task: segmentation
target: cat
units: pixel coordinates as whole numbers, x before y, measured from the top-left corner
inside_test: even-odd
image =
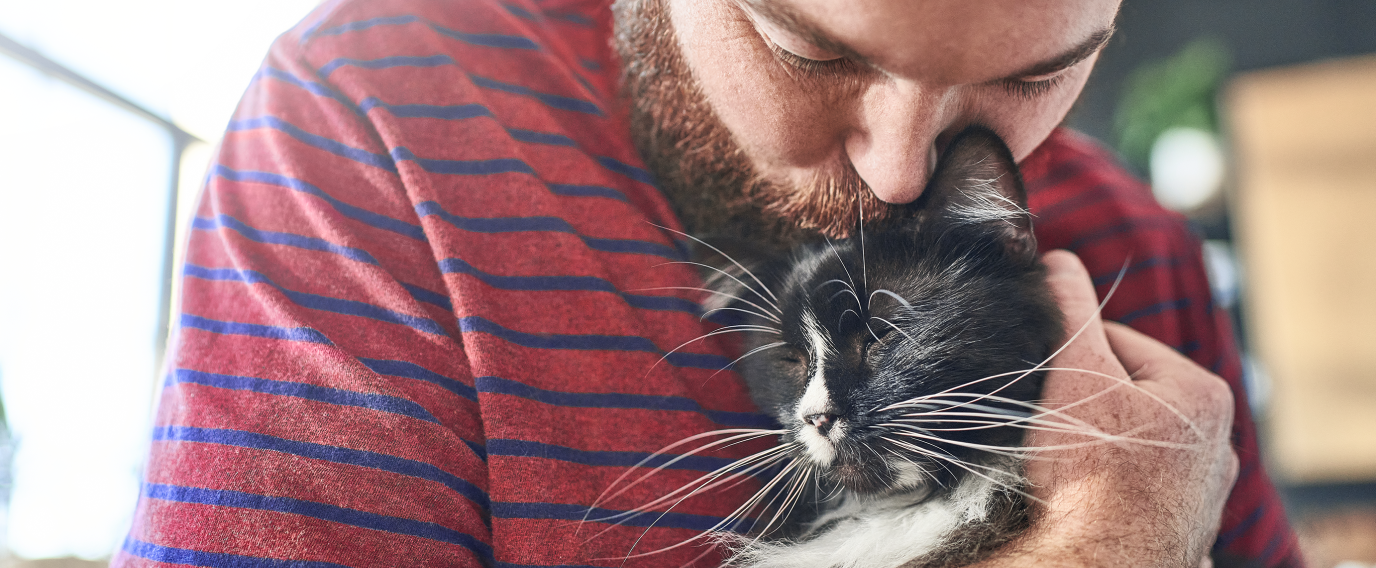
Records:
[[[1044,419],[1038,402],[1046,362],[1064,339],[1062,319],[1045,282],[1021,179],[1011,152],[993,131],[975,125],[950,142],[920,199],[895,224],[849,239],[804,245],[786,254],[768,254],[738,242],[705,246],[704,263],[714,267],[708,311],[740,315],[729,330],[742,332],[744,357],[736,365],[758,407],[780,423],[780,445],[748,467],[757,474],[763,462],[782,470],[758,497],[754,530],[741,536],[717,535],[734,552],[727,564],[752,568],[879,568],[948,566],[971,563],[1016,535],[1029,522],[1020,446],[1027,427]]]

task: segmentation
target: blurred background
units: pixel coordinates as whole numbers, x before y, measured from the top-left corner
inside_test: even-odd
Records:
[[[129,524],[145,454],[170,299],[176,296],[170,268],[215,142],[273,38],[306,15],[316,0],[27,0],[0,0],[0,297],[0,566],[96,566],[116,548]],[[1376,208],[1376,0],[1125,0],[1116,35],[1068,123],[1113,147],[1129,167],[1152,182],[1158,201],[1188,216],[1204,241],[1216,303],[1230,310],[1246,351],[1248,397],[1263,433],[1270,470],[1283,490],[1312,566],[1376,567],[1376,251],[1376,223],[1367,219]]]

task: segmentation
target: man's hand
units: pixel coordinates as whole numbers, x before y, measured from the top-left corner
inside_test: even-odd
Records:
[[[1083,332],[1050,363],[1053,368],[1089,370],[1049,372],[1043,394],[1046,404],[1110,435],[1123,436],[1121,440],[1083,445],[1095,439],[1078,434],[1037,431],[1029,441],[1029,446],[1047,448],[1029,461],[1027,474],[1034,485],[1032,493],[1043,502],[1035,507],[1033,526],[1017,541],[981,566],[1025,565],[1092,566],[1208,566],[1206,554],[1217,533],[1223,506],[1237,476],[1238,461],[1228,440],[1233,416],[1233,395],[1224,381],[1166,346],[1123,325],[1101,322],[1096,310],[1098,302],[1088,274],[1076,255],[1053,250],[1042,259],[1048,269],[1048,282],[1065,316],[1068,338],[1085,326]],[[1054,447],[1078,444],[1082,447],[1061,450]]]

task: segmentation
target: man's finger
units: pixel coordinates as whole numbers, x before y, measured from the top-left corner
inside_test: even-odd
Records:
[[[1137,378],[1144,379],[1148,376],[1139,376],[1139,371],[1151,376],[1160,375],[1159,371],[1167,369],[1194,373],[1207,372],[1192,361],[1168,346],[1136,330],[1115,322],[1105,322],[1104,327],[1110,347],[1127,372]]]
[[[1047,269],[1047,283],[1063,315],[1066,330],[1064,340],[1069,342],[1078,331],[1081,335],[1073,340],[1064,353],[1103,350],[1107,347],[1098,310],[1099,301],[1089,274],[1077,256],[1065,250],[1053,250],[1043,256],[1042,261]]]

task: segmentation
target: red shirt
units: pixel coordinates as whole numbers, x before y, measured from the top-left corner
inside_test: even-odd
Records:
[[[630,466],[670,443],[706,430],[765,425],[737,376],[718,370],[730,361],[728,345],[706,341],[666,354],[707,331],[690,296],[661,288],[699,285],[692,268],[668,263],[681,258],[682,244],[665,227],[680,228],[630,142],[624,111],[616,103],[616,64],[610,48],[611,19],[606,0],[330,1],[276,42],[228,128],[197,211],[184,265],[180,318],[135,524],[112,566],[613,566],[630,551],[651,551],[678,543],[713,525],[755,489],[747,484],[714,498],[687,501],[668,515],[580,524],[591,504]],[[1133,260],[1105,315],[1157,337],[1225,378],[1240,393],[1240,365],[1226,317],[1211,302],[1198,244],[1181,218],[1166,211],[1104,151],[1076,134],[1058,130],[1024,164],[1040,244],[1079,253],[1104,293],[1126,258]],[[1258,460],[1253,424],[1239,393],[1235,437],[1243,469],[1224,516],[1220,547],[1270,566],[1299,565],[1297,548],[1277,496]],[[642,504],[748,451],[733,449],[681,461],[590,516],[595,519]],[[682,547],[627,566],[680,566],[703,554],[704,548]],[[710,552],[696,564],[714,566],[721,558]]]

